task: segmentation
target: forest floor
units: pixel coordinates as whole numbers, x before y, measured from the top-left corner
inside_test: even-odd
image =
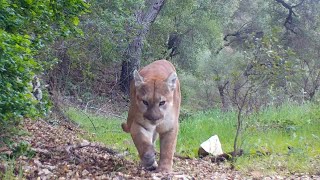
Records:
[[[29,158],[22,156],[17,159],[15,165],[15,174],[22,174],[25,179],[320,179],[320,175],[294,174],[274,174],[266,176],[259,172],[252,172],[249,174],[245,174],[239,171],[231,170],[228,164],[223,163],[219,164],[211,163],[210,159],[196,159],[174,158],[174,172],[167,174],[156,173],[143,170],[139,165],[139,163],[126,159],[124,154],[118,153],[102,144],[88,141],[79,137],[79,134],[86,133],[72,124],[66,123],[62,125],[53,126],[46,122],[41,120],[36,121],[24,120],[24,129],[30,133],[30,136],[22,136],[22,140],[27,141],[31,146],[32,150],[36,152],[35,156]]]

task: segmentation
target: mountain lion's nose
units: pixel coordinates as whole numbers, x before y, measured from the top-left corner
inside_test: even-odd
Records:
[[[154,115],[146,114],[144,117],[148,120],[152,121],[156,121],[161,119],[164,117],[161,115]]]
[[[163,118],[163,114],[159,111],[161,110],[159,110],[152,109],[148,111],[144,114],[144,118],[150,121],[155,121],[159,120]]]

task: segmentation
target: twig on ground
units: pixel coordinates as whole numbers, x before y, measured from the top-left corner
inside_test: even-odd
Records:
[[[93,122],[91,118],[90,118],[88,114],[78,109],[78,110],[84,114],[90,121],[92,125],[93,126],[95,131],[97,131],[96,127]]]

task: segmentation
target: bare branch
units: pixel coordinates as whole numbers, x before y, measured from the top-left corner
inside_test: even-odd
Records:
[[[284,23],[285,28],[295,34],[297,33],[292,28],[291,26],[293,25],[293,15],[296,16],[295,11],[294,13],[293,9],[301,5],[305,0],[303,0],[299,3],[295,5],[292,5],[292,6],[285,2],[283,1],[285,0],[274,0],[277,2],[281,4],[284,8],[288,9],[288,14]]]
[[[241,31],[244,27],[250,23],[251,22],[247,22],[245,23],[234,33],[230,33],[225,35],[223,39],[224,41],[228,41],[228,39],[226,39],[230,36],[240,36],[241,32]]]
[[[261,38],[261,34],[263,37],[263,31],[260,31],[252,28],[251,25],[252,25],[251,22],[246,22],[237,30],[235,32],[226,34],[223,38],[224,41],[226,41],[226,43],[222,45],[222,46],[217,49],[215,53],[218,54],[219,54],[221,50],[222,50],[226,47],[229,46],[235,42],[245,40],[250,38],[252,34],[255,34],[256,37],[260,36]],[[230,37],[235,37],[233,38],[228,38]]]
[[[301,5],[305,0],[302,0],[301,2],[297,4],[292,6],[292,8],[295,8]]]

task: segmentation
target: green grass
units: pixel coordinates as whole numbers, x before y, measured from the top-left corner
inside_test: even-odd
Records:
[[[270,172],[282,170],[285,170],[291,173],[298,172],[320,173],[319,165],[320,161],[320,109],[319,105],[308,104],[298,105],[287,104],[278,109],[274,108],[270,108],[255,116],[251,117],[251,119],[247,121],[249,124],[243,139],[244,141],[242,147],[247,153],[246,155],[238,160],[237,165],[239,169],[243,169],[248,171],[259,170],[263,172]],[[257,157],[257,151],[266,151],[271,153],[268,155]]]
[[[239,158],[236,163],[236,167],[241,170],[247,172],[255,170],[267,173],[271,173],[275,171],[300,172],[320,173],[318,165],[320,162],[320,105],[308,104],[299,105],[293,104],[287,104],[277,108],[269,108],[262,111],[258,114],[252,115],[244,120],[245,128],[243,135],[241,137],[241,146],[245,154]],[[218,135],[224,152],[229,152],[233,150],[233,144],[236,126],[236,112],[230,112],[225,113],[218,110],[213,110],[206,112],[200,112],[190,117],[183,119],[180,123],[180,128],[176,152],[182,155],[187,155],[196,158],[199,145],[213,135]],[[107,119],[103,117],[89,116],[97,128],[95,131],[88,117],[78,110],[70,109],[69,114],[71,118],[82,126],[87,131],[95,134],[92,138],[97,141],[102,142],[120,151],[128,150],[132,156],[130,157],[137,159],[137,154],[133,143],[129,134],[123,133],[120,124],[125,120],[113,119]]]
[[[233,144],[234,138],[234,133],[236,128],[235,123],[236,114],[231,112],[223,114],[218,110],[213,110],[208,112],[201,112],[191,117],[184,119],[180,124],[180,129],[178,137],[178,141],[176,150],[179,154],[183,155],[187,155],[193,157],[197,157],[197,152],[201,143],[209,138],[214,135],[218,135],[220,141],[222,145],[222,149],[227,152],[232,151]]]
[[[88,114],[74,108],[69,108],[67,113],[70,118],[81,126],[81,128],[92,134],[83,137],[92,140],[100,142],[105,144],[109,147],[114,149],[120,152],[128,151],[131,155],[137,155],[133,142],[131,138],[130,134],[126,133],[122,131],[121,124],[126,119],[111,118],[107,118],[102,116],[98,116],[90,114]],[[131,156],[134,158],[136,156]]]
[[[0,158],[0,163],[5,167],[4,171],[6,172],[2,173],[0,170],[0,179],[6,180],[17,179],[23,179],[23,172],[20,165],[19,164],[17,168],[15,168],[17,163],[14,159],[10,159],[2,160]]]

